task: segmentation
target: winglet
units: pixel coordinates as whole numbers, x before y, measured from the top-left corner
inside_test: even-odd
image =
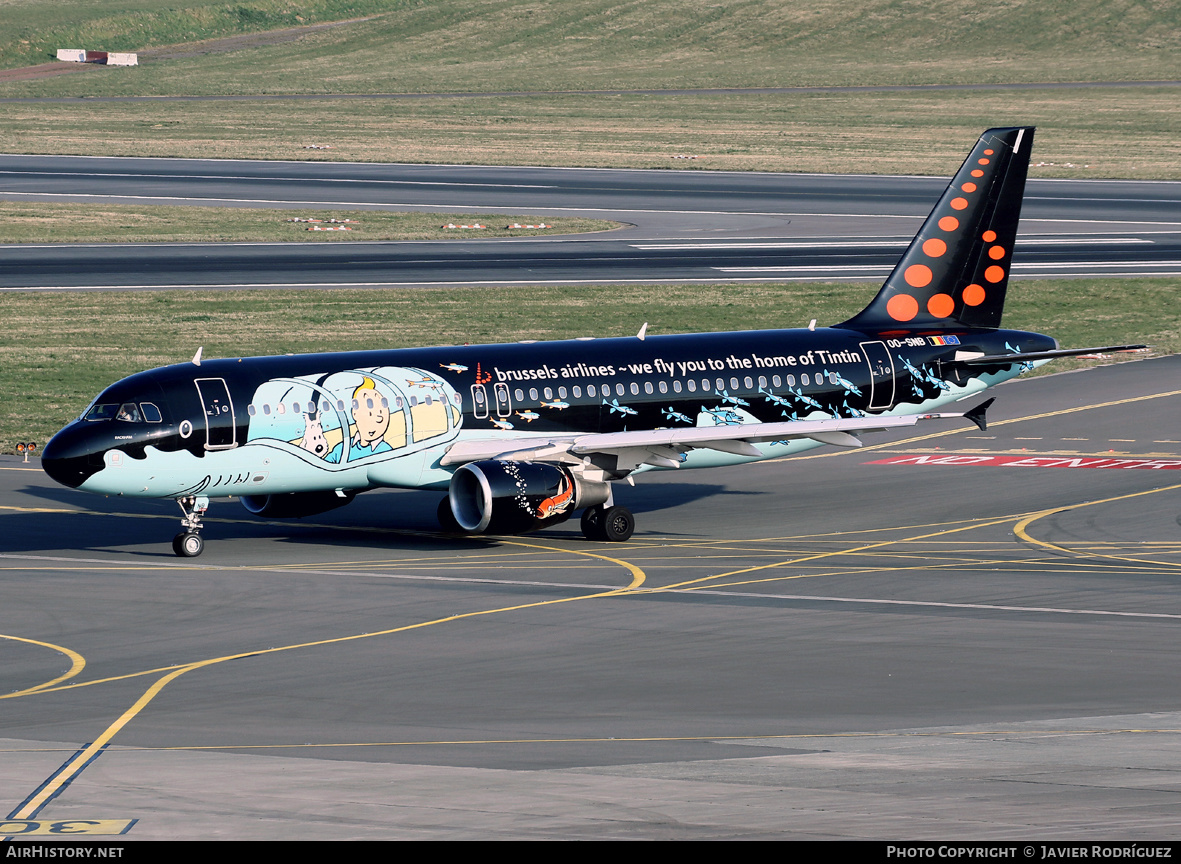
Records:
[[[987,427],[986,411],[992,405],[996,397],[989,399],[961,415],[965,418],[971,421],[982,431],[986,431]]]

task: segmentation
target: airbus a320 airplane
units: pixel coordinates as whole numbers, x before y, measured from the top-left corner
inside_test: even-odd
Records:
[[[824,444],[859,447],[861,433],[912,425],[924,419],[966,417],[984,429],[986,402],[965,413],[939,410],[1055,357],[1141,346],[1060,350],[1051,336],[999,329],[1034,129],[994,128],[983,134],[883,286],[863,312],[830,328],[697,334],[534,343],[203,360],[138,373],[110,386],[45,446],[42,465],[50,477],[67,486],[107,495],[176,499],[184,528],[172,541],[177,556],[197,556],[203,549],[201,518],[213,498],[237,497],[249,512],[268,518],[308,516],[347,504],[360,492],[380,487],[449,489],[438,513],[444,529],[512,534],[556,524],[582,509],[582,532],[591,540],[625,541],[633,534],[634,516],[613,501],[611,484],[647,470],[729,465],[792,455]]]

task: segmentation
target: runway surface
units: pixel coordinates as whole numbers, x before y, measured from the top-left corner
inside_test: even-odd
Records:
[[[621,221],[631,227],[605,234],[539,240],[481,241],[469,238],[431,243],[265,244],[157,244],[0,246],[0,288],[99,288],[424,285],[600,282],[879,279],[887,274],[945,186],[943,178],[453,166],[57,157],[0,155],[0,200],[73,201],[84,207],[113,203],[198,204],[222,206],[369,208],[545,216],[578,215]],[[1166,275],[1181,272],[1181,184],[1126,181],[1033,181],[1027,187],[1021,233],[1014,254],[1014,273],[1027,276]]]
[[[1181,435],[1177,426],[1181,358],[1168,356],[999,386],[988,432],[953,423],[917,438],[873,438],[871,447],[730,469],[645,475],[616,494],[637,513],[637,536],[627,544],[587,543],[570,524],[529,536],[479,539],[439,535],[430,523],[438,493],[370,492],[346,508],[298,523],[260,523],[232,502],[216,502],[207,521],[207,552],[195,562],[178,562],[168,547],[180,516],[167,504],[92,497],[53,485],[34,465],[0,461],[1,789],[11,831],[71,823],[136,838],[518,838],[1177,839],[1181,778],[1180,594]]]

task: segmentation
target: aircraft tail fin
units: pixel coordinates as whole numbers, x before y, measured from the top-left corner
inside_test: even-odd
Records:
[[[905,328],[938,329],[957,327],[998,327],[1001,319],[1035,127],[1014,127],[989,129],[980,138],[878,294],[862,312],[838,326],[860,329]]]

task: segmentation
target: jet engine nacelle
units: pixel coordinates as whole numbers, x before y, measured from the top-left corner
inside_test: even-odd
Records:
[[[537,462],[487,460],[462,465],[453,475],[449,490],[450,506],[455,519],[464,530],[475,533],[520,533],[562,522],[578,509],[603,503],[610,497],[609,483],[583,480],[565,466]]]
[[[346,492],[342,495],[329,491],[264,495],[241,496],[239,500],[248,511],[257,516],[269,518],[298,518],[323,513],[340,507],[352,501],[356,492]]]

